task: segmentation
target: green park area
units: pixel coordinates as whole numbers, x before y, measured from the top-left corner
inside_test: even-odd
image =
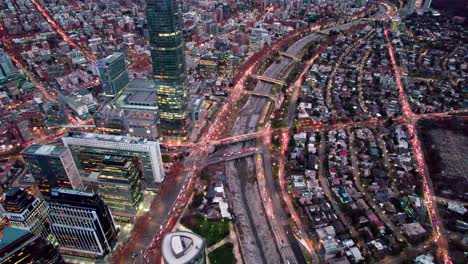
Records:
[[[229,228],[229,221],[225,220],[215,221],[211,221],[202,217],[198,216],[190,216],[188,217],[184,217],[181,222],[184,226],[190,229],[195,233],[201,236],[206,239],[207,244],[207,248],[215,244],[223,239],[228,236],[230,231]]]
[[[232,264],[236,263],[236,260],[233,253],[233,244],[231,243],[227,243],[223,245],[214,250],[208,254],[208,257],[211,263],[216,264]]]

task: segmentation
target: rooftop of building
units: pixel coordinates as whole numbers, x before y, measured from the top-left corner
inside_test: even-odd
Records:
[[[159,117],[153,112],[145,111],[134,110],[130,110],[132,111],[129,111],[126,117],[129,122],[133,123],[137,120],[155,120]],[[129,120],[130,118],[131,120],[131,121]]]
[[[138,91],[144,90],[155,91],[156,87],[154,81],[148,79],[140,78],[134,78],[136,79],[131,79],[125,88],[126,91],[131,91],[140,90]]]
[[[113,118],[122,118],[124,115],[124,109],[119,108],[116,106],[112,104],[108,104],[103,107],[97,112],[93,115],[100,117]]]
[[[98,134],[72,131],[65,134],[63,138],[73,138],[90,140],[103,141],[120,143],[135,144],[146,144],[155,143],[155,141],[149,141],[146,139],[137,137],[133,137],[117,135]]]
[[[146,79],[140,78],[135,79],[131,79],[114,101],[115,105],[122,108],[136,109],[157,111],[157,102],[156,87],[154,81]]]
[[[51,192],[51,197],[58,196],[61,194],[70,195],[83,196],[87,197],[91,197],[95,196],[95,193],[91,192],[87,192],[78,190],[67,189],[61,188],[57,188],[59,189],[52,189]]]
[[[157,106],[157,96],[155,91],[136,91],[133,93],[128,95],[125,100],[127,104],[132,105],[156,106]]]
[[[21,229],[7,226],[1,231],[0,236],[0,250],[2,250],[7,247],[11,244],[25,236],[26,236],[31,233],[28,232],[28,231]]]
[[[13,196],[18,195],[16,194],[24,192],[24,189],[17,187],[11,187],[13,188],[8,188],[4,193],[6,197],[11,196],[9,197]]]
[[[409,236],[419,235],[427,233],[426,232],[426,230],[422,227],[420,223],[417,222],[413,223],[403,224],[403,226],[402,226],[405,233]]]
[[[162,254],[166,263],[189,263],[193,259],[201,255],[203,250],[205,250],[205,242],[203,238],[193,233],[189,232],[173,232],[165,235],[161,246]]]
[[[123,53],[118,53],[118,52],[110,55],[100,61],[98,61],[96,65],[97,67],[108,66],[110,64],[111,64],[116,61],[119,57],[123,56]]]
[[[152,122],[156,123],[158,119],[158,115],[154,111],[150,111],[141,109],[123,109],[113,104],[108,104],[100,110],[93,115],[96,117],[104,118],[119,119],[126,119],[128,123],[133,124],[139,123],[143,124],[147,124],[148,122]]]
[[[38,155],[45,156],[58,156],[62,154],[62,153],[67,150],[65,148],[51,145],[33,144],[28,147],[22,151],[22,154]]]

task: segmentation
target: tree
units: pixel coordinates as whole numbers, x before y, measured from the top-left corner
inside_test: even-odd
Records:
[[[194,195],[191,206],[193,207],[191,208],[197,208],[202,204],[203,200],[203,193],[198,191],[194,194]]]

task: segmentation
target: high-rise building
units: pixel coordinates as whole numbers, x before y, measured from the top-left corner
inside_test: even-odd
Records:
[[[201,237],[193,233],[189,232],[172,232],[165,235],[162,242],[161,249],[163,258],[165,263],[179,263],[202,264],[206,263],[206,257],[205,240]]]
[[[77,168],[74,162],[70,151],[66,148],[49,145],[32,144],[21,152],[28,168],[36,182],[42,194],[47,198],[49,196],[51,188],[60,188],[75,189],[80,190],[84,188]]]
[[[7,190],[4,194],[2,206],[6,216],[12,226],[31,232],[35,235],[43,237],[45,239],[51,239],[49,230],[47,218],[49,211],[49,205],[42,200],[30,194],[21,188],[12,188]]]
[[[94,183],[99,194],[111,211],[115,221],[122,223],[128,222],[132,222],[138,210],[143,198],[140,175],[140,171],[137,164],[138,160],[136,158],[132,159],[128,158],[111,156],[105,156],[98,166],[99,172],[92,174],[88,177],[91,183]]]
[[[4,264],[27,263],[56,264],[64,263],[62,257],[54,246],[47,242],[44,238],[36,236],[30,232],[20,229],[12,227],[5,227],[0,233],[0,263]]]
[[[17,73],[17,70],[8,54],[2,49],[0,47],[0,80],[3,79],[7,79],[13,76]]]
[[[70,132],[63,136],[62,140],[65,146],[69,148],[72,154],[74,160],[80,170],[84,172],[99,172],[99,166],[106,156],[134,159],[138,159],[138,166],[142,171],[143,177],[147,183],[162,182],[164,178],[164,170],[160,148],[158,141],[150,141],[142,138],[110,135],[76,132]]]
[[[183,40],[181,25],[182,12],[178,0],[147,0],[146,10],[152,65],[154,80],[155,78],[159,112],[160,110],[160,128],[164,139],[171,141],[182,141],[187,139],[188,129],[187,118],[188,114],[187,110],[188,102],[188,88],[186,85],[185,67],[186,69],[185,54],[185,46]]]
[[[115,53],[110,55],[96,64],[98,68],[102,86],[105,94],[108,95],[114,95],[118,93],[128,84],[129,80],[129,76],[126,68],[125,57],[123,53]]]
[[[90,192],[86,192],[66,189],[52,189],[49,203],[50,209],[49,219],[51,232],[56,237],[59,247],[60,252],[65,255],[69,255],[95,259],[102,258],[110,252],[117,239],[117,231],[111,214],[108,208],[98,194]]]

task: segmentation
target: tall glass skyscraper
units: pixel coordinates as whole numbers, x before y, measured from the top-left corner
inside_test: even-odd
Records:
[[[99,72],[103,89],[106,95],[115,95],[121,91],[129,82],[129,76],[126,68],[125,57],[123,53],[115,53],[110,55],[104,59],[98,62],[97,65]]]
[[[47,199],[50,195],[50,190],[53,188],[62,188],[80,190],[84,189],[79,173],[72,156],[69,150],[65,148],[51,145],[32,144],[21,152],[22,155],[30,172],[35,180],[42,194]]]
[[[164,138],[171,141],[179,141],[187,139],[187,110],[189,97],[188,94],[188,89],[185,83],[186,79],[185,72],[185,57],[184,53],[185,49],[181,27],[181,21],[182,13],[178,0],[147,0],[147,4],[146,11],[152,62],[153,74],[156,83],[158,106],[160,113],[161,131]]]

